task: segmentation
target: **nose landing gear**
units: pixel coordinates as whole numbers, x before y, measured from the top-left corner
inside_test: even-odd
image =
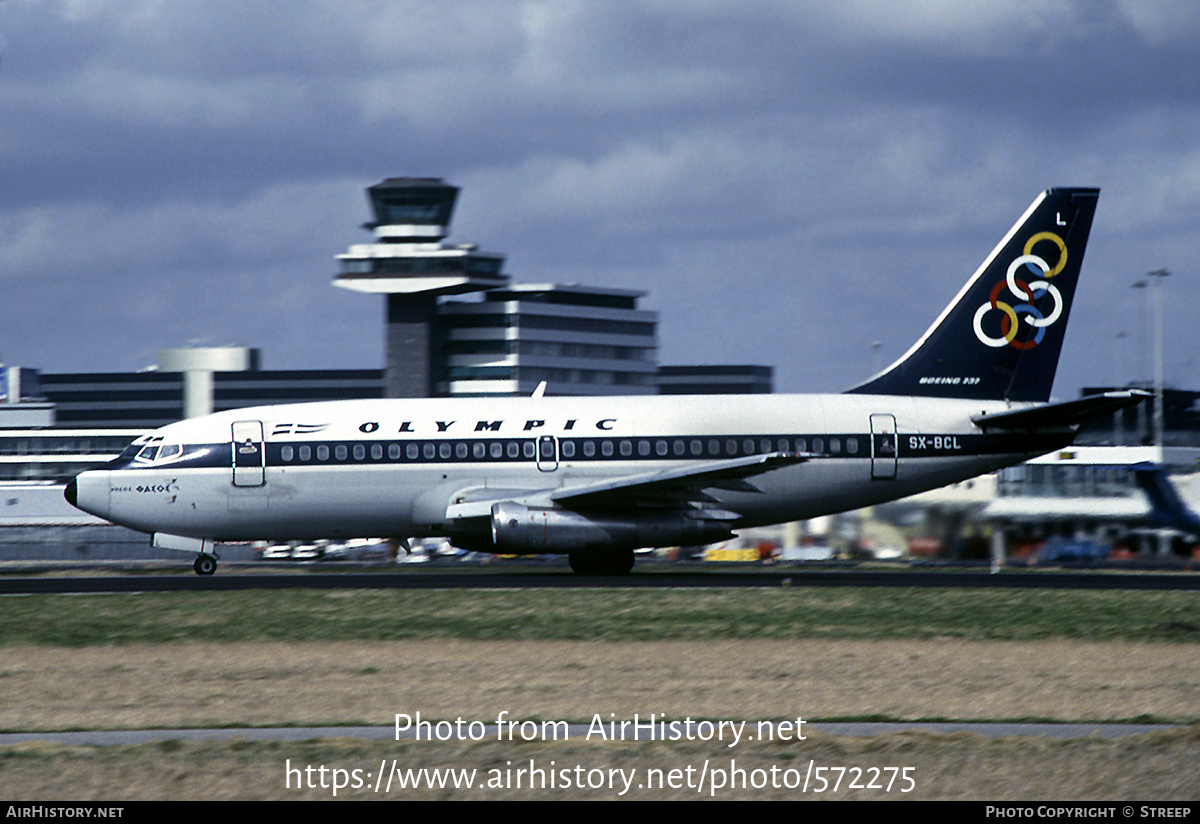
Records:
[[[215,573],[218,559],[216,555],[202,552],[198,556],[194,561],[193,568],[197,575],[206,576],[210,576]]]

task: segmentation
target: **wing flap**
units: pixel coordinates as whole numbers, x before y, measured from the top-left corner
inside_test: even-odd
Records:
[[[632,498],[642,500],[660,500],[667,498],[697,500],[705,488],[728,488],[762,493],[747,479],[769,471],[805,462],[817,456],[810,453],[775,452],[724,461],[708,462],[699,465],[629,476],[557,489],[549,495],[552,501],[574,507],[626,503]]]

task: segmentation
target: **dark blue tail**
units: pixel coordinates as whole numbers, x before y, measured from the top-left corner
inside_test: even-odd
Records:
[[[1098,188],[1058,188],[1041,193],[933,325],[899,361],[849,393],[1045,402],[1049,398],[1099,192]]]
[[[1151,521],[1189,534],[1200,534],[1200,516],[1185,503],[1170,480],[1163,466],[1147,462],[1143,462],[1130,467],[1140,488],[1144,491],[1152,506]]]

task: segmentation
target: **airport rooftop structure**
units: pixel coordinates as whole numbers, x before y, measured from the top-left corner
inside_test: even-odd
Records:
[[[54,405],[46,400],[41,394],[40,377],[37,371],[27,368],[0,364],[0,429],[9,428],[54,426],[55,420]]]
[[[773,370],[771,366],[755,365],[701,365],[697,366],[660,366],[658,370],[658,394],[769,394],[773,392]]]
[[[637,308],[637,301],[645,292],[551,284],[516,284],[487,291],[478,302],[447,302],[440,307],[446,365],[438,395],[527,395],[545,380],[547,393],[553,395],[657,394],[656,339],[657,313]]]
[[[39,375],[40,398],[54,407],[53,425],[88,429],[109,428],[153,429],[186,418],[214,412],[259,405],[345,399],[378,398],[382,396],[382,373],[378,370],[310,370],[260,371],[261,351],[243,347],[189,347],[159,351],[157,364],[152,369],[130,373],[44,373]]]
[[[502,273],[504,255],[478,251],[475,244],[450,245],[443,242],[447,235],[459,189],[437,178],[390,178],[366,189],[375,220],[363,226],[374,232],[374,243],[352,245],[346,253],[338,256],[340,271],[333,282],[336,286],[361,292],[385,295],[386,316],[384,397],[431,397],[437,395],[438,370],[443,357],[438,308],[439,298],[506,286],[509,277]]]

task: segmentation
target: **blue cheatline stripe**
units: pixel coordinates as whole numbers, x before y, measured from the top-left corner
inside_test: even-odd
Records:
[[[898,437],[858,433],[828,434],[694,435],[669,437],[558,438],[558,455],[547,454],[543,460],[579,464],[621,462],[721,460],[775,452],[818,453],[825,459],[871,459],[873,436],[876,458],[908,459],[957,456],[964,457],[1051,451],[1069,443],[1069,436],[1050,434],[902,434]],[[307,440],[267,442],[266,461],[269,467],[364,465],[525,464],[538,461],[539,438],[510,438],[379,440]],[[169,462],[143,464],[126,457],[116,460],[108,468],[174,469],[231,466],[230,443],[187,446],[183,457]]]

